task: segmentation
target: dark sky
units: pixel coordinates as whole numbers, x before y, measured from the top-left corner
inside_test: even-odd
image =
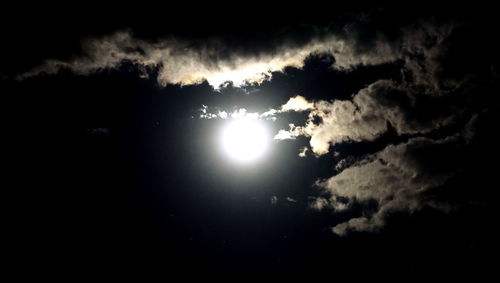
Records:
[[[347,5],[327,7],[304,3],[286,11],[249,2],[238,7],[187,4],[183,7],[144,5],[139,7],[103,6],[66,7],[54,6],[7,7],[1,21],[0,64],[5,175],[2,188],[3,230],[7,269],[18,278],[145,278],[152,277],[168,280],[174,278],[274,279],[406,281],[471,279],[478,282],[495,274],[498,252],[497,212],[499,147],[497,141],[499,64],[495,12],[491,7],[431,6],[422,3],[398,5]],[[220,118],[219,111],[230,113],[241,108],[257,113],[274,137],[282,129],[291,139],[273,139],[268,154],[253,164],[237,164],[221,151],[220,132],[232,120]],[[287,101],[298,96],[309,106],[303,109],[286,109]],[[261,114],[274,108],[271,120]],[[210,120],[201,116],[208,113],[218,116]],[[298,155],[306,147],[306,157]]]

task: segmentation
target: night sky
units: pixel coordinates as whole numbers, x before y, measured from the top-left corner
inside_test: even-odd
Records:
[[[111,5],[5,7],[1,21],[0,73],[3,143],[2,227],[4,268],[17,279],[128,279],[164,281],[184,279],[275,280],[381,280],[402,282],[467,279],[477,283],[496,275],[498,264],[498,181],[499,69],[498,18],[493,7],[410,4],[390,5],[342,5],[297,2],[291,10],[255,3],[230,6],[188,3],[177,7],[142,3]],[[243,146],[243,151],[266,149],[243,160],[225,146],[231,124],[239,130],[231,146]],[[266,133],[261,137],[244,126],[248,122]]]

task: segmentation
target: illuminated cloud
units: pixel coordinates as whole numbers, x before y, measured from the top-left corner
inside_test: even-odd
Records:
[[[307,152],[310,150],[306,147],[303,147],[299,153],[298,156],[301,157],[305,157],[307,156]]]
[[[364,203],[375,201],[378,209],[372,214],[355,217],[333,227],[334,232],[341,235],[354,231],[376,231],[384,225],[388,214],[399,211],[411,212],[426,206],[445,207],[422,197],[425,193],[445,183],[456,171],[442,168],[456,168],[451,166],[436,169],[435,160],[452,161],[450,150],[455,154],[461,142],[455,135],[433,139],[425,136],[451,124],[462,114],[460,108],[451,103],[454,93],[470,78],[460,77],[460,72],[445,72],[453,61],[446,57],[450,34],[456,26],[449,24],[437,25],[426,21],[404,28],[392,38],[376,33],[369,45],[357,39],[356,32],[347,28],[342,32],[311,37],[301,44],[291,44],[282,40],[270,49],[244,52],[227,48],[222,41],[208,40],[202,45],[174,38],[149,41],[136,38],[129,32],[120,32],[101,38],[90,39],[82,44],[83,53],[70,60],[49,60],[18,77],[23,79],[41,74],[57,74],[60,69],[67,69],[79,75],[87,75],[107,69],[119,68],[123,62],[131,62],[142,72],[141,77],[147,78],[150,68],[157,69],[157,84],[164,86],[168,84],[188,85],[206,82],[216,90],[229,83],[236,87],[261,83],[272,78],[273,72],[282,72],[287,67],[302,68],[306,59],[312,55],[331,55],[334,59],[331,67],[338,71],[350,71],[359,66],[375,65],[397,62],[402,66],[400,79],[375,81],[361,89],[348,100],[320,100],[310,101],[299,95],[292,97],[284,104],[262,113],[249,112],[243,108],[233,111],[222,111],[210,112],[207,106],[202,106],[200,119],[274,119],[282,113],[292,111],[309,113],[303,125],[289,124],[289,129],[282,129],[273,138],[278,140],[293,139],[299,136],[309,137],[309,146],[301,149],[299,156],[304,158],[309,150],[317,156],[329,153],[333,146],[340,144],[373,141],[392,128],[398,136],[410,136],[399,144],[386,146],[381,152],[367,155],[357,160],[342,160],[333,165],[338,173],[316,184],[329,196],[316,198],[310,205],[316,209],[348,210],[354,202]],[[271,203],[276,203],[279,199],[273,195]],[[467,133],[466,138],[471,139],[472,134]]]
[[[157,83],[163,86],[168,84],[187,85],[197,84],[207,81],[213,88],[218,89],[230,83],[237,88],[249,84],[259,84],[272,77],[273,72],[281,72],[287,67],[302,68],[308,56],[326,54],[334,57],[332,68],[341,71],[348,71],[360,66],[377,65],[402,60],[417,82],[431,83],[438,88],[442,86],[428,76],[437,76],[440,70],[436,62],[440,49],[436,47],[443,42],[454,28],[452,24],[437,25],[429,22],[424,22],[417,25],[408,26],[398,31],[399,36],[391,39],[383,34],[375,33],[369,43],[358,38],[356,30],[349,26],[335,32],[326,30],[311,32],[306,41],[296,42],[292,38],[277,40],[270,47],[260,50],[257,44],[251,52],[231,48],[221,39],[206,39],[201,43],[171,37],[154,41],[149,41],[134,37],[130,31],[122,31],[99,38],[91,38],[82,42],[82,54],[75,55],[69,60],[50,59],[17,77],[21,80],[42,74],[57,74],[60,69],[68,69],[77,74],[86,75],[109,69],[116,69],[124,62],[130,62],[136,65],[142,78],[149,78],[149,70],[157,69]],[[307,107],[301,97],[297,97],[283,109],[296,110],[300,107]],[[430,71],[425,74],[422,70]]]
[[[222,111],[218,111],[214,113],[208,111],[208,107],[202,104],[202,108],[200,110],[201,113],[199,117],[202,119],[246,119],[255,120],[264,119],[262,118],[271,119],[275,117],[267,117],[267,118],[262,114],[257,113],[259,112],[249,112],[244,108],[240,108],[232,112]]]
[[[452,108],[441,107],[443,102],[438,98],[424,95],[405,85],[399,85],[389,80],[380,80],[359,91],[352,100],[320,101],[313,103],[301,98],[301,105],[308,108],[289,109],[297,111],[309,110],[310,114],[304,126],[290,126],[289,131],[281,130],[274,139],[291,139],[301,135],[310,137],[310,145],[313,152],[319,155],[328,153],[331,145],[351,141],[357,142],[374,140],[387,130],[388,124],[392,126],[399,134],[409,134],[426,133],[446,125],[453,121],[458,112]],[[292,98],[284,105],[296,104],[296,98]],[[321,122],[316,122],[319,117]]]
[[[295,139],[295,136],[291,133],[289,131],[281,130],[274,136],[274,139],[280,140]]]
[[[438,28],[434,25],[422,24],[421,28],[406,32],[400,42],[406,55],[400,57],[403,63],[400,79],[376,81],[363,88],[346,100],[323,100],[309,101],[301,97],[300,104],[308,107],[289,107],[289,111],[308,111],[308,116],[303,125],[290,125],[289,129],[281,129],[274,139],[293,139],[299,136],[308,137],[311,151],[318,156],[328,153],[338,145],[375,141],[390,130],[390,135],[397,135],[398,143],[386,145],[382,150],[359,157],[346,156],[336,162],[334,175],[316,183],[322,194],[311,198],[310,207],[317,210],[328,209],[335,211],[350,210],[354,204],[371,207],[357,216],[351,217],[333,226],[331,231],[342,236],[354,231],[377,231],[385,226],[391,214],[398,212],[411,213],[427,207],[447,212],[454,208],[453,201],[437,197],[464,166],[462,157],[469,149],[476,134],[475,125],[478,115],[474,114],[464,126],[463,118],[472,114],[464,112],[463,102],[475,101],[475,94],[483,92],[483,76],[495,82],[495,75],[488,72],[489,64],[477,64],[475,70],[463,70],[455,57],[462,54],[450,52],[455,43],[449,37],[453,29],[453,25],[444,25]],[[279,109],[297,104],[297,98],[292,98]],[[299,156],[305,155],[305,151],[300,151]],[[333,155],[338,158],[336,150]]]
[[[336,60],[333,67],[340,70],[347,70],[360,65],[371,65],[394,61],[399,58],[389,42],[379,41],[374,48],[361,53],[355,48],[356,40],[331,34],[322,37],[314,38],[302,45],[292,45],[284,43],[275,47],[272,52],[260,52],[248,54],[235,51],[227,53],[226,48],[222,43],[209,39],[205,45],[195,45],[187,41],[168,39],[151,42],[135,38],[129,31],[121,31],[105,37],[86,40],[82,45],[83,54],[74,57],[70,60],[61,60],[51,59],[23,74],[19,75],[18,80],[42,74],[56,74],[61,69],[68,69],[77,74],[86,75],[104,70],[117,68],[125,61],[135,63],[142,72],[141,77],[148,78],[147,68],[159,68],[157,80],[160,85],[174,84],[185,85],[198,84],[206,81],[217,90],[228,82],[237,87],[249,84],[259,84],[271,77],[273,72],[281,72],[287,67],[301,68],[304,64],[305,59],[309,56],[317,54],[330,54],[335,56]]]
[[[281,107],[281,111],[303,111],[312,109],[315,105],[313,103],[308,101],[302,96],[299,95],[289,99],[287,103],[286,103]]]
[[[457,167],[456,159],[452,157],[464,142],[459,137],[449,137],[441,140],[433,140],[426,138],[415,138],[398,145],[390,145],[380,152],[365,157],[352,166],[345,169],[336,175],[325,180],[319,181],[317,185],[330,195],[330,199],[321,198],[314,200],[311,206],[317,209],[329,207],[337,211],[347,209],[351,202],[366,203],[374,200],[377,205],[377,210],[371,214],[350,219],[331,228],[336,234],[343,235],[352,231],[376,231],[385,225],[386,217],[391,213],[402,211],[407,212],[412,212],[427,206],[445,210],[449,207],[425,197],[431,190],[443,184],[456,173]]]

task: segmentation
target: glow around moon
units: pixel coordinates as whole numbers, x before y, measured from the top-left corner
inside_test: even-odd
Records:
[[[233,160],[240,163],[249,163],[254,162],[264,157],[269,148],[271,137],[262,122],[252,119],[237,119],[230,122],[223,130],[221,138],[221,142],[224,152]]]

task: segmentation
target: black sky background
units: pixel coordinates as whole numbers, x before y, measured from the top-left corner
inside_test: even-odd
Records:
[[[391,30],[421,17],[432,16],[466,23],[464,45],[456,49],[457,71],[476,68],[483,61],[498,67],[498,45],[494,43],[496,19],[491,7],[404,5],[310,7],[295,7],[292,12],[278,9],[248,4],[236,9],[197,6],[191,9],[184,7],[96,7],[18,7],[5,9],[2,20],[1,69],[1,95],[5,174],[2,196],[5,268],[18,277],[94,278],[103,275],[116,278],[159,276],[160,280],[171,280],[175,277],[285,279],[302,277],[307,280],[388,279],[401,281],[466,279],[481,281],[494,274],[498,256],[496,191],[499,151],[496,136],[498,122],[497,111],[491,111],[478,130],[477,145],[461,157],[450,154],[450,159],[467,164],[459,176],[443,188],[446,198],[479,200],[483,205],[463,208],[451,214],[429,209],[410,214],[392,214],[383,230],[377,233],[357,232],[339,238],[329,227],[363,213],[364,207],[347,212],[315,211],[308,207],[308,198],[315,194],[314,181],[332,175],[334,163],[344,156],[356,157],[382,150],[386,145],[410,139],[410,135],[399,136],[392,128],[373,142],[345,143],[335,149],[342,155],[301,158],[296,155],[309,141],[304,138],[273,143],[271,152],[264,162],[248,167],[236,167],[221,154],[216,135],[225,121],[197,119],[202,105],[223,109],[241,107],[260,112],[280,106],[297,93],[309,99],[345,100],[360,89],[381,78],[401,80],[400,62],[356,69],[348,73],[333,70],[329,67],[334,58],[319,56],[309,58],[303,69],[289,68],[260,85],[240,89],[229,86],[218,92],[206,83],[182,87],[176,85],[158,86],[153,79],[141,79],[136,68],[130,63],[123,63],[118,70],[107,70],[87,76],[78,76],[64,70],[55,76],[41,75],[19,82],[10,78],[50,58],[66,59],[79,53],[81,39],[130,28],[138,38],[151,39],[172,36],[203,42],[207,38],[219,38],[232,49],[254,52],[268,48],[281,40],[306,41],[316,26],[328,26],[334,30],[365,13],[381,13],[372,30]],[[486,106],[496,109],[498,88],[487,87],[472,100],[460,104],[471,113]],[[268,125],[276,132],[302,115],[295,113]],[[468,123],[465,119],[430,135],[444,136]],[[271,196],[278,196],[279,202],[271,204]],[[289,196],[298,202],[285,201]]]

